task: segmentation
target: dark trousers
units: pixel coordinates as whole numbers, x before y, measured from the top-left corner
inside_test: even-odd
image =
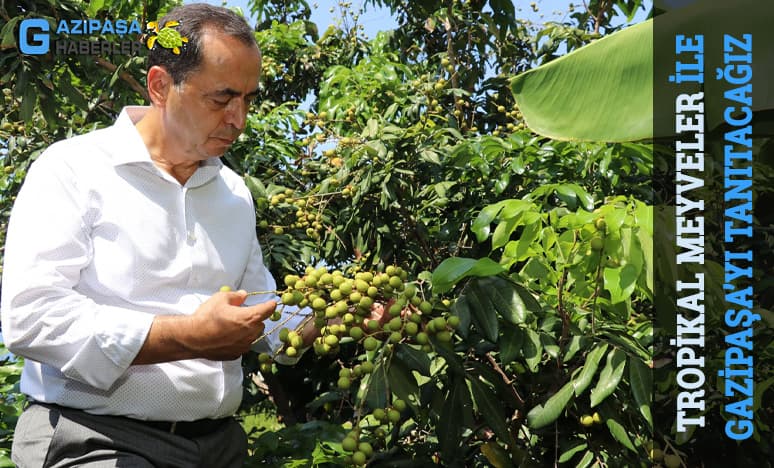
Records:
[[[131,419],[120,417],[93,415],[79,410],[33,403],[20,416],[15,431],[12,449],[12,459],[19,468],[110,467],[167,467],[172,468],[217,467],[230,468],[243,466],[247,451],[246,435],[240,424],[233,418],[224,419],[214,432],[195,436],[178,434]]]

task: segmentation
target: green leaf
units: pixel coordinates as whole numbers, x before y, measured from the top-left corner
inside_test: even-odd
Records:
[[[22,16],[17,16],[10,19],[0,31],[0,36],[2,39],[0,45],[3,49],[13,47],[16,42],[15,27],[18,22],[22,19]]]
[[[612,436],[623,445],[627,448],[633,452],[638,453],[632,442],[625,429],[623,425],[613,418],[608,417],[605,422]]]
[[[590,397],[591,403],[591,407],[595,407],[611,394],[615,391],[622,378],[626,363],[626,353],[618,348],[613,348],[607,355],[606,365],[601,372],[596,386],[592,389]]]
[[[358,399],[364,399],[371,408],[382,408],[386,407],[388,401],[387,374],[383,360],[379,360],[372,373],[362,380],[358,392]]]
[[[574,445],[568,449],[564,450],[559,457],[558,461],[560,464],[568,462],[575,454],[581,451],[587,447],[588,443],[584,441],[576,441]]]
[[[444,401],[443,407],[439,418],[437,427],[439,444],[442,454],[448,459],[453,458],[460,445],[460,438],[465,421],[473,418],[470,415],[466,418],[465,414],[471,412],[472,408],[472,404],[467,386],[463,378],[454,378],[450,385],[450,390]]]
[[[630,263],[621,267],[613,268],[604,268],[603,276],[605,289],[611,293],[611,303],[616,304],[624,301],[629,298],[634,291],[639,273],[635,265]]]
[[[542,354],[543,348],[540,336],[536,331],[528,328],[529,329],[525,329],[527,339],[524,342],[522,349],[522,354],[529,368],[533,372],[537,372],[540,363],[542,359]]]
[[[493,391],[486,385],[475,378],[469,380],[477,408],[489,426],[501,441],[512,446],[514,442],[512,435],[508,430],[508,426],[506,422],[506,414],[503,413],[501,403],[497,400]]]
[[[415,370],[421,374],[426,376],[430,376],[430,359],[426,352],[416,349],[408,344],[398,344],[395,348],[395,357],[407,365],[409,369]]]
[[[585,363],[579,375],[572,380],[574,391],[576,396],[580,396],[590,384],[595,373],[604,354],[608,347],[607,343],[597,343],[587,355]]]
[[[511,90],[529,128],[545,136],[560,140],[627,141],[649,138],[652,132],[653,97],[652,20],[632,26],[600,39],[555,60],[517,76],[511,82]]]
[[[524,334],[520,327],[508,325],[503,328],[498,340],[498,344],[500,351],[500,360],[502,365],[507,365],[514,361],[519,355],[523,346]]]
[[[104,6],[106,0],[90,0],[86,12],[88,17],[94,17]]]
[[[483,242],[490,235],[490,226],[501,210],[505,202],[502,201],[495,204],[489,205],[485,207],[481,210],[471,226],[471,230],[476,236],[478,242]]]
[[[629,358],[629,381],[633,396],[640,412],[648,423],[651,428],[653,428],[653,421],[651,411],[653,380],[652,371],[641,359],[631,356]]]
[[[539,405],[531,409],[527,415],[527,419],[529,426],[533,429],[538,429],[547,425],[555,421],[567,405],[572,397],[573,393],[573,384],[571,380],[565,384],[562,388],[548,399],[544,405]]]
[[[540,310],[540,305],[528,291],[522,286],[509,280],[499,277],[489,277],[472,281],[467,288],[467,292],[476,296],[483,307],[491,308],[508,322],[515,325],[531,321],[532,315]]]
[[[469,276],[476,276],[480,277],[496,275],[505,271],[503,267],[491,259],[486,257],[478,259],[465,258],[461,257],[453,257],[445,260],[433,271],[432,282],[434,292],[440,294],[448,291],[459,281]]]
[[[492,306],[487,295],[482,295],[479,290],[473,288],[467,292],[467,303],[468,303],[472,321],[478,331],[490,342],[496,342],[498,335],[498,321],[496,311]]]
[[[394,359],[390,363],[387,373],[389,386],[389,390],[403,400],[414,405],[419,405],[419,387],[412,373],[412,369],[400,360]]]

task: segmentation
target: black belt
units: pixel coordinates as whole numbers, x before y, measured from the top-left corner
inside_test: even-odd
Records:
[[[126,418],[138,423],[161,431],[178,435],[187,438],[195,438],[208,435],[218,431],[226,422],[230,418],[216,419],[204,419],[193,421],[178,421],[174,422],[164,421],[149,421]]]
[[[160,421],[142,420],[138,419],[112,415],[104,415],[104,417],[121,419],[130,422],[138,424],[168,433],[179,435],[186,438],[195,438],[205,436],[213,433],[221,429],[232,417],[217,419],[203,419],[192,421]],[[66,407],[51,403],[46,403],[34,401],[28,401],[28,404],[37,404],[77,418],[78,413],[86,414],[82,410]]]

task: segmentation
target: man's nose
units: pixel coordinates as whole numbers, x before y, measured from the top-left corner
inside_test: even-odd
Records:
[[[244,101],[241,97],[235,97],[230,100],[226,108],[224,117],[225,123],[233,126],[240,131],[244,130],[248,105]]]

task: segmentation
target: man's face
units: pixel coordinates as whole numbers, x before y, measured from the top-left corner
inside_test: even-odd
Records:
[[[192,72],[184,82],[170,89],[165,109],[165,121],[166,137],[172,139],[172,147],[181,149],[185,160],[198,161],[222,155],[235,140],[244,128],[247,111],[258,90],[260,67],[260,56],[257,48],[248,46],[234,38],[223,34],[207,32],[203,36],[202,61],[198,69]]]

